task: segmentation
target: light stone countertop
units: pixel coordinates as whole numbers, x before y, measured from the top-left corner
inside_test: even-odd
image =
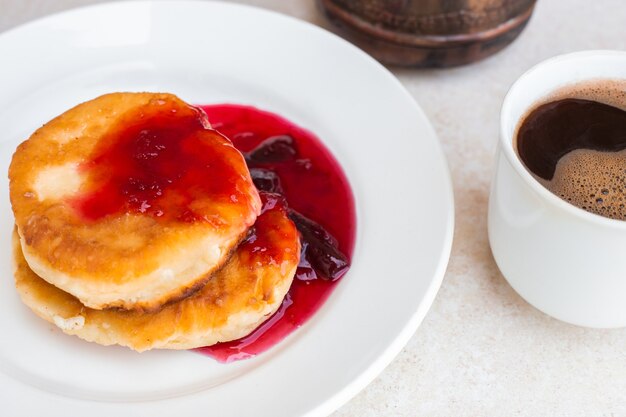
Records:
[[[532,65],[557,54],[586,49],[626,49],[626,2],[622,0],[539,0],[534,16],[518,40],[499,54],[474,65],[448,70],[419,70],[397,69],[392,70],[420,104],[436,129],[447,157],[453,178],[456,206],[456,227],[451,259],[443,284],[429,313],[406,347],[384,372],[359,394],[335,413],[334,417],[493,416],[626,416],[626,330],[589,330],[561,323],[537,311],[518,296],[500,274],[492,258],[487,239],[487,204],[498,126],[500,105],[510,85]],[[101,0],[0,0],[0,32],[40,16]],[[237,0],[291,15],[328,28],[312,0]]]

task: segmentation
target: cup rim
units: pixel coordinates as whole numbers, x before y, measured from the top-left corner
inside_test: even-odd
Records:
[[[511,105],[513,93],[525,82],[528,77],[537,72],[543,71],[545,67],[549,66],[558,61],[589,59],[596,57],[617,56],[626,58],[626,51],[608,50],[586,50],[558,55],[539,62],[523,73],[510,87],[504,99],[500,113],[500,145],[504,154],[519,176],[545,201],[553,206],[587,222],[608,227],[617,228],[626,230],[626,221],[602,216],[585,210],[563,200],[544,187],[528,170],[524,165],[514,149],[513,142],[514,131],[513,135],[509,135],[505,130],[505,117],[511,113]],[[520,120],[516,120],[516,128]]]

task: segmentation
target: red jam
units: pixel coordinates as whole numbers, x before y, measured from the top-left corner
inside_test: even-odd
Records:
[[[281,240],[288,243],[293,247],[293,243],[294,235],[293,230],[289,231],[290,228],[284,227],[283,224],[287,222],[284,216],[289,213],[284,199],[281,195],[261,192],[260,195],[262,203],[262,208],[261,213],[256,219],[254,224],[248,231],[246,236],[237,248],[235,252],[241,255],[246,254],[246,261],[254,265],[280,265],[284,260],[293,262],[296,255],[292,250],[285,251],[285,246],[281,244]],[[276,213],[280,213],[279,217]]]
[[[207,113],[211,125],[220,132],[231,139],[233,143],[245,156],[256,185],[263,190],[283,194],[291,211],[291,216],[302,234],[302,244],[305,249],[295,279],[279,310],[268,320],[248,336],[238,340],[196,349],[222,362],[227,362],[252,357],[269,349],[307,321],[321,306],[331,293],[340,277],[347,271],[354,243],[356,218],[354,201],[348,181],[338,163],[315,135],[277,115],[248,106],[234,105],[209,105],[200,107]]]
[[[193,221],[213,219],[210,209],[194,210],[191,206],[200,199],[225,202],[232,204],[245,204],[248,198],[236,189],[246,189],[240,174],[245,166],[240,154],[220,135],[206,128],[206,117],[198,109],[175,101],[153,100],[144,106],[123,116],[118,125],[111,128],[94,151],[92,158],[80,167],[87,173],[89,191],[72,202],[80,215],[87,220],[97,220],[111,214],[122,213],[141,213],[155,217],[162,221]]]

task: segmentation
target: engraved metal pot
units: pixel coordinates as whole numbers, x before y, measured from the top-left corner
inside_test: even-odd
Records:
[[[465,64],[482,59],[502,49],[516,38],[524,28],[532,13],[536,0],[317,0],[321,8],[342,35],[368,52],[381,61],[388,64],[421,67],[445,67]]]

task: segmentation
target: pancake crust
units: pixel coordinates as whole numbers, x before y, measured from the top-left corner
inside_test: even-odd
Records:
[[[31,269],[48,282],[75,296],[86,306],[96,309],[113,307],[146,311],[156,310],[166,303],[181,299],[204,285],[211,274],[221,267],[241,240],[260,212],[261,202],[241,153],[233,147],[230,141],[210,128],[205,114],[170,94],[142,93],[113,93],[78,105],[44,125],[17,148],[9,168],[10,196],[23,253]],[[109,173],[106,166],[100,170],[92,169],[95,160],[115,139],[116,129],[168,111],[171,123],[176,124],[178,118],[197,119],[200,127],[194,131],[194,140],[200,141],[203,147],[202,155],[211,155],[217,166],[206,164],[206,179],[212,179],[217,187],[223,179],[226,193],[203,194],[191,189],[192,201],[187,203],[194,214],[187,218],[168,216],[168,210],[183,210],[175,205],[182,197],[167,188],[163,189],[167,209],[162,217],[149,203],[132,210],[127,206],[102,216],[93,216],[94,209],[107,209],[107,199],[93,200],[91,218],[86,218],[79,208],[86,196],[96,195]],[[148,153],[140,157],[148,158],[153,155]],[[133,186],[132,177],[126,181]]]
[[[277,310],[290,286],[299,261],[300,247],[298,233],[283,207],[279,205],[264,212],[258,219],[253,232],[238,248],[223,268],[212,277],[202,289],[189,297],[164,307],[159,312],[145,313],[134,311],[108,310],[95,310],[83,306],[78,299],[48,283],[32,272],[22,255],[18,237],[14,232],[14,255],[16,266],[15,280],[17,289],[24,303],[39,316],[61,328],[65,333],[104,345],[118,344],[140,351],[156,348],[171,349],[188,349],[236,339],[247,335]]]

